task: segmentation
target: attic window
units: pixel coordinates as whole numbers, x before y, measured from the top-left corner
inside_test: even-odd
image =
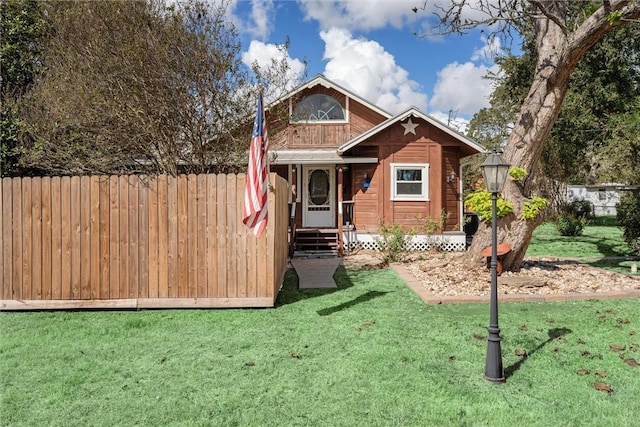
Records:
[[[315,94],[306,97],[295,106],[292,116],[292,121],[297,122],[309,122],[332,121],[345,121],[345,114],[344,110],[338,101],[334,98],[328,95],[322,94]]]

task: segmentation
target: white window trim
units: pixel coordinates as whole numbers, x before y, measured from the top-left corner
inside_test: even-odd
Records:
[[[391,181],[391,201],[429,201],[429,163],[390,163]],[[398,195],[396,192],[397,189],[396,184],[396,169],[423,169],[422,178],[423,176],[422,185],[422,194],[413,196],[405,195]]]
[[[349,114],[348,109],[349,105],[348,100],[349,99],[347,96],[345,108],[338,102],[343,110],[345,117],[344,119],[322,120],[313,121],[305,120],[293,120],[293,111],[295,106],[294,106],[291,98],[289,101],[289,124],[316,125],[321,125],[325,124],[329,125],[342,124],[349,124]]]

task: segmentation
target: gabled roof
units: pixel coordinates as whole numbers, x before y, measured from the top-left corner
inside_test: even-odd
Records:
[[[393,117],[390,113],[373,104],[361,97],[330,80],[320,74],[319,74],[307,82],[297,87],[287,94],[283,99],[287,99],[299,93],[304,90],[313,88],[318,85],[328,88],[336,90],[342,93],[346,96],[357,101],[357,102],[387,118]]]
[[[474,151],[479,152],[487,152],[483,146],[461,134],[434,118],[424,113],[414,106],[399,114],[390,118],[369,130],[344,144],[337,149],[339,156],[360,143],[395,124],[402,122],[410,117],[419,118],[439,129],[451,136]]]

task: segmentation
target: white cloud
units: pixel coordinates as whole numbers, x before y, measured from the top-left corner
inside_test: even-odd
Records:
[[[499,46],[499,42],[483,39],[484,44],[481,48],[474,50],[471,60],[463,63],[455,62],[449,64],[437,73],[438,79],[433,90],[433,94],[429,105],[432,110],[439,111],[452,111],[463,117],[470,117],[481,109],[489,106],[489,98],[493,90],[493,82],[485,77],[490,73],[499,73],[499,67],[493,63],[493,55],[488,56],[487,53],[495,53]]]
[[[290,66],[288,80],[293,84],[297,83],[297,78],[304,73],[306,67],[304,62],[291,57],[278,44],[267,44],[253,39],[250,44],[248,50],[242,54],[242,62],[246,65],[250,67],[255,63],[260,67],[265,68],[269,67],[274,60],[278,62],[285,58]]]
[[[453,110],[462,115],[472,115],[482,108],[489,106],[489,97],[493,89],[490,81],[484,78],[490,70],[495,72],[499,71],[497,66],[490,67],[483,65],[476,65],[471,62],[460,63],[455,62],[448,65],[438,72],[438,79],[430,103],[430,108],[444,111]]]
[[[360,30],[365,31],[382,28],[389,26],[401,28],[421,17],[411,10],[420,1],[412,0],[329,0],[297,0],[305,16],[305,20],[317,20],[324,31],[333,27],[348,28],[352,31]]]
[[[350,31],[334,28],[327,31],[321,31],[320,36],[325,43],[324,59],[328,61],[325,68],[324,75],[328,78],[345,87],[367,100],[392,113],[398,113],[412,105],[422,109],[427,106],[427,95],[421,92],[418,83],[410,79],[407,71],[396,64],[394,57],[375,41],[360,38],[354,39]]]
[[[482,37],[481,40],[483,40],[484,44],[483,46],[474,50],[472,55],[471,60],[475,62],[483,62],[493,64],[497,55],[501,49],[501,43],[499,38],[495,37],[489,39],[486,37]]]

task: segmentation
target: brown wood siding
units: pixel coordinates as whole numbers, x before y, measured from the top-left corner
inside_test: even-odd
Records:
[[[421,122],[416,129],[416,135],[410,134],[404,135],[404,128],[399,124],[380,133],[370,140],[355,147],[351,154],[355,156],[378,156],[379,160],[377,168],[373,165],[354,165],[351,189],[355,203],[354,209],[355,225],[361,231],[372,231],[377,230],[380,217],[388,223],[396,223],[404,226],[407,230],[412,227],[419,230],[425,217],[440,218],[443,208],[449,215],[445,231],[459,230],[459,196],[458,191],[459,179],[458,175],[460,160],[459,142],[438,130]],[[391,163],[429,163],[429,201],[391,201]],[[370,187],[365,191],[361,187],[365,170],[371,177]],[[446,176],[452,169],[456,175],[453,183],[446,183]],[[443,143],[432,138],[433,135],[443,138]]]
[[[460,231],[460,210],[461,196],[459,190],[460,183],[459,170],[460,163],[458,147],[443,147],[443,165],[442,172],[443,176],[442,180],[443,208],[449,215],[446,225],[445,231]],[[455,176],[452,183],[448,183],[446,177],[453,172]]]
[[[284,127],[275,123],[273,125],[274,132],[270,133],[270,145],[272,149],[294,149],[335,148],[362,134],[385,120],[384,116],[368,108],[350,97],[348,102],[347,123],[291,123]],[[347,110],[347,96],[338,91],[318,85],[297,95],[296,100],[302,99],[306,96],[314,94],[325,94],[334,97]]]

